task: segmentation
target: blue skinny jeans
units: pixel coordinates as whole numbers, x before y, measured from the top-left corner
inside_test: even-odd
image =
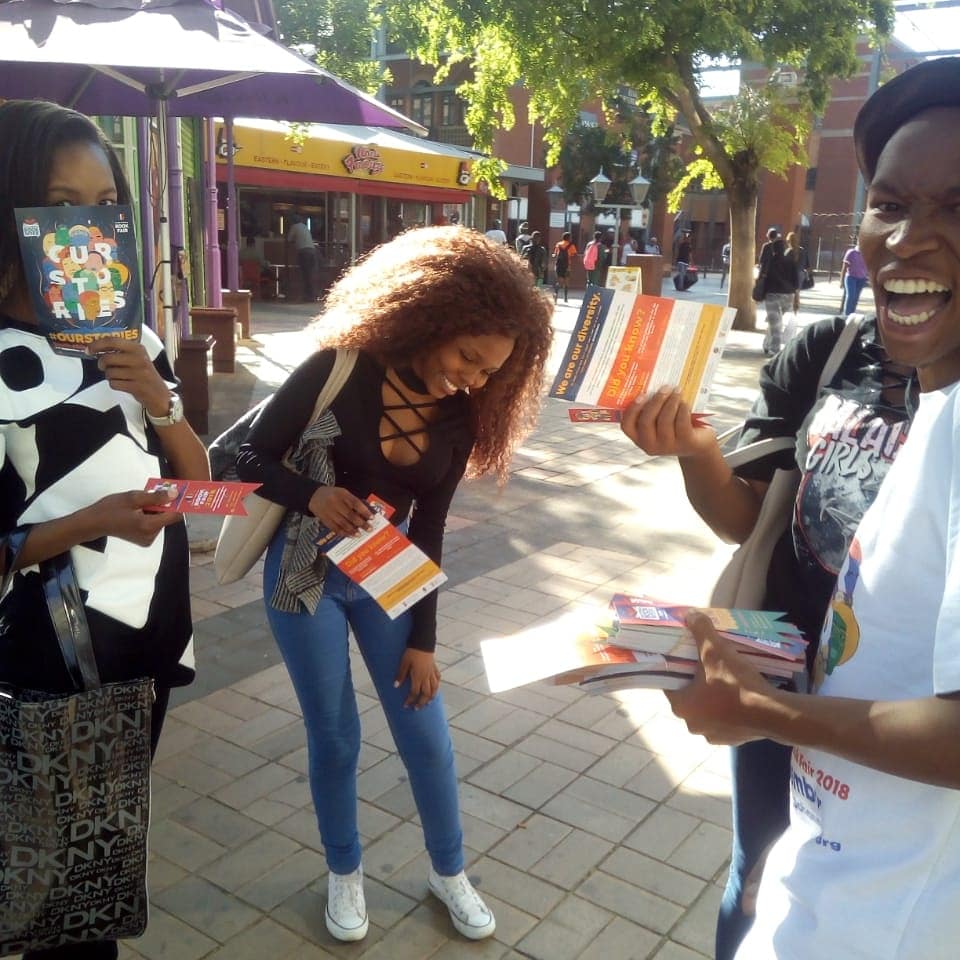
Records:
[[[301,707],[306,728],[310,783],[320,833],[330,871],[347,875],[361,864],[361,847],[357,821],[357,766],[361,743],[361,726],[352,679],[348,651],[348,626],[352,630],[374,684],[399,753],[407,771],[423,829],[427,851],[436,872],[449,877],[463,870],[463,841],[453,749],[441,694],[419,711],[403,706],[409,691],[409,681],[396,688],[393,682],[413,624],[410,611],[391,621],[374,600],[330,563],[322,597],[315,614],[279,612],[268,604],[279,574],[284,538],[283,525],[267,550],[264,572],[264,594],[268,620],[290,674]]]
[[[856,312],[857,307],[860,295],[867,282],[865,278],[856,278],[847,274],[844,278],[844,303],[842,313],[846,315]]]
[[[731,860],[726,887],[720,904],[715,943],[715,960],[732,960],[742,940],[753,924],[753,914],[744,914],[742,901],[746,879],[767,847],[783,833],[789,823],[789,785],[791,748],[769,740],[758,740],[731,749],[733,839]]]

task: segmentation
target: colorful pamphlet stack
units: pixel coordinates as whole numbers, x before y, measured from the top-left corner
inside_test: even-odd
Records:
[[[647,597],[616,594],[607,608],[585,607],[515,635],[482,641],[481,648],[491,693],[542,680],[557,684],[576,684],[590,694],[637,688],[678,689],[689,682],[698,667],[697,645],[682,621],[689,607],[664,603]],[[773,685],[805,689],[805,640],[781,614],[762,611],[704,609],[719,631],[736,645],[738,652],[758,669]]]
[[[710,619],[720,634],[735,644],[740,656],[748,661],[776,686],[802,685],[806,667],[806,641],[795,626],[784,619],[785,614],[766,611],[708,608],[696,608]],[[613,641],[616,645],[652,657],[661,657],[668,671],[688,677],[694,674],[698,660],[697,645],[686,627],[684,619],[691,606],[668,604],[649,597],[615,594],[610,603],[615,625]]]

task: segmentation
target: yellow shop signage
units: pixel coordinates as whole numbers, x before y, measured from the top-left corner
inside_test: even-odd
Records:
[[[369,146],[355,145],[347,155],[342,158],[343,165],[350,174],[360,171],[371,175],[384,173],[385,165],[376,147]]]
[[[431,187],[476,190],[477,184],[469,160],[448,152],[444,145],[425,142],[422,149],[403,149],[388,143],[362,142],[335,127],[316,125],[313,133],[298,141],[282,130],[234,124],[234,162],[236,166],[343,177]],[[218,152],[218,163],[225,163],[226,143]],[[217,127],[218,148],[223,140],[222,127]],[[390,133],[383,136],[390,141]]]

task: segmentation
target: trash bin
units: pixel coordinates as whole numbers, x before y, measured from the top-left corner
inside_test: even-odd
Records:
[[[197,434],[204,435],[208,432],[209,398],[208,353],[214,344],[214,337],[210,335],[194,335],[181,336],[174,370],[180,382],[180,395],[183,402],[185,417]]]
[[[213,336],[214,340],[212,352],[212,366],[214,372],[231,373],[235,372],[235,350],[236,326],[238,317],[236,307],[193,307],[189,309],[192,334]]]
[[[655,254],[630,254],[627,258],[627,266],[638,266],[641,270],[641,293],[646,295],[661,296],[664,271],[664,256]]]

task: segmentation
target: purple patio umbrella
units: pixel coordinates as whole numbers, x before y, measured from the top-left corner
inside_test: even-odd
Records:
[[[0,0],[0,96],[7,98],[44,97],[91,115],[154,116],[158,100],[166,103],[168,116],[217,117],[247,117],[381,126],[426,131],[416,123],[269,38],[239,16],[203,0]]]
[[[246,117],[383,126],[425,132],[424,128],[259,32],[240,17],[202,0],[0,0],[0,98],[45,98],[92,115],[156,116],[159,120],[162,169],[166,169],[166,117]],[[169,197],[165,189],[161,195],[161,284],[167,348],[175,357],[176,345],[170,260]]]

